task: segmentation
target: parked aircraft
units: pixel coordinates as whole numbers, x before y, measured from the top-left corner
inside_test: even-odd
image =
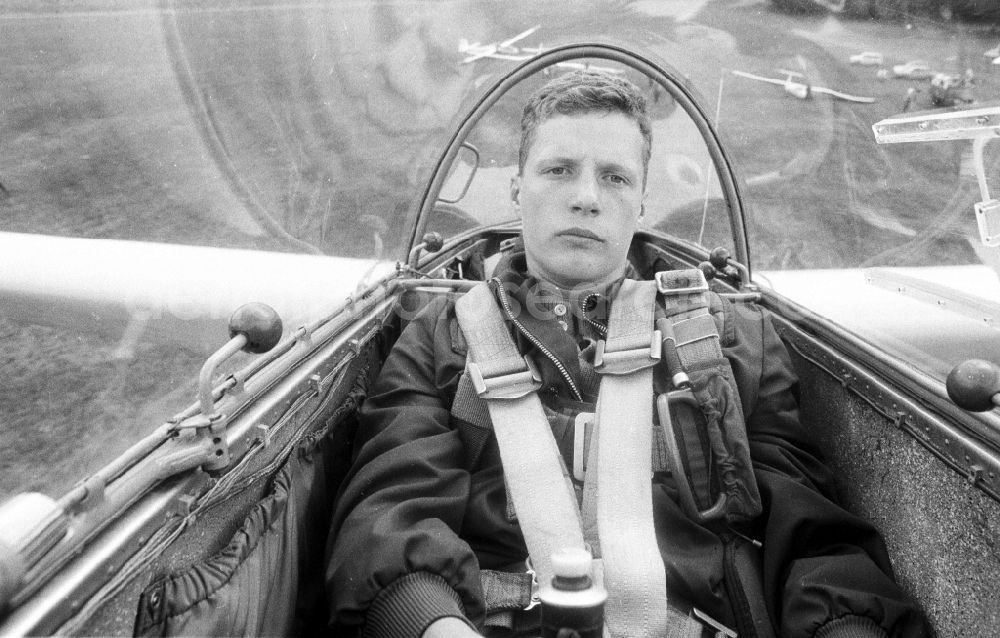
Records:
[[[468,55],[460,63],[467,64],[485,58],[493,58],[520,61],[524,59],[526,50],[512,46],[517,42],[529,36],[539,29],[541,25],[536,25],[504,41],[484,44],[477,42],[469,42],[466,38],[461,39],[458,48],[459,52]]]
[[[930,78],[935,74],[929,63],[923,61],[916,60],[892,66],[892,71],[893,77],[921,80]]]
[[[738,311],[768,311],[792,358],[799,381],[802,428],[828,460],[843,506],[869,520],[886,536],[894,571],[940,635],[991,636],[1000,622],[995,590],[1000,574],[996,543],[1000,522],[1000,305],[998,206],[985,192],[975,211],[983,235],[968,232],[969,206],[981,193],[977,179],[1000,169],[982,150],[1000,131],[999,109],[884,118],[874,127],[835,128],[844,121],[776,119],[751,98],[728,113],[702,96],[694,78],[709,56],[681,55],[675,69],[654,46],[595,44],[594,38],[536,53],[489,82],[474,85],[456,122],[436,138],[433,162],[405,176],[421,186],[417,199],[395,199],[380,234],[404,236],[399,251],[356,257],[277,251],[20,232],[0,232],[0,249],[11,266],[0,270],[0,295],[8,359],[42,367],[45,381],[32,386],[29,407],[4,405],[2,414],[31,422],[30,434],[5,437],[5,448],[26,440],[81,453],[72,462],[36,462],[33,482],[58,469],[77,473],[79,482],[55,494],[34,482],[0,504],[0,635],[354,635],[343,627],[327,628],[323,575],[325,542],[339,484],[350,467],[358,412],[392,343],[414,312],[443,297],[461,295],[484,277],[520,232],[509,206],[510,177],[518,170],[511,149],[524,94],[564,67],[592,63],[647,79],[669,96],[655,117],[644,226],[632,243],[635,266],[644,277],[664,268],[700,268]],[[314,120],[336,123],[352,92],[318,91],[307,81],[308,109],[277,111],[297,82],[261,82],[239,88],[275,91],[245,102],[290,135],[286,172],[317,172]],[[47,406],[60,397],[75,402],[138,392],[169,374],[161,355],[142,368],[151,343],[169,343],[158,355],[192,347],[195,340],[213,344],[208,354],[140,414],[129,412],[118,425],[88,413],[80,424]],[[212,104],[215,115],[237,101],[226,64],[243,69],[249,58],[226,37],[187,41],[183,60],[171,59],[169,81],[195,82],[184,103],[195,112],[201,95],[226,95]],[[772,162],[782,166],[798,151],[813,169],[769,200],[747,192],[740,177]],[[100,329],[117,355],[84,368],[87,374],[110,368],[115,386],[85,393],[64,377],[66,369],[90,354],[83,334]],[[259,131],[226,138],[226,152],[247,152],[225,170],[256,170],[281,150],[262,143],[257,154],[240,146]],[[312,49],[318,13],[280,22],[286,45]],[[3,174],[14,200],[27,183],[54,182],[41,161]],[[802,100],[818,92],[849,100],[787,71],[785,80],[733,73],[780,86]],[[912,239],[863,222],[858,207],[927,228]],[[353,192],[368,166],[346,174],[340,196],[359,208],[386,182]],[[910,142],[920,162],[883,167],[881,143]],[[385,124],[382,120],[346,131],[362,140],[368,157]],[[966,175],[954,162],[954,139],[974,140]],[[248,50],[263,56],[257,23],[237,25]],[[111,461],[88,467],[89,451],[121,444]],[[329,77],[328,64],[294,68],[298,80]],[[273,74],[310,55],[290,55],[261,66]],[[415,40],[403,37],[392,61],[406,61]],[[423,102],[435,85],[406,86]],[[193,163],[207,154],[195,146],[179,156]],[[378,74],[352,74],[374,92]],[[216,45],[194,74],[195,52]],[[159,141],[177,139],[179,116]],[[130,149],[115,135],[113,160]],[[82,346],[67,357],[57,346]],[[216,17],[198,12],[192,24]]]
[[[484,45],[477,43],[471,43],[463,37],[459,43],[459,52],[471,54],[460,63],[465,64],[486,58],[497,59],[520,62],[527,60],[549,49],[542,45],[516,47],[512,45],[533,33],[540,27],[536,26],[503,42]],[[575,69],[589,69],[594,71],[618,74],[622,71],[616,68],[592,64],[588,62],[561,62],[553,65],[560,68]]]
[[[865,51],[857,54],[852,54],[849,58],[850,63],[866,66],[878,66],[884,64],[884,55],[880,52]]]
[[[874,103],[876,98],[856,96],[828,88],[811,85],[802,73],[787,70],[779,69],[778,72],[785,75],[784,79],[766,77],[733,69],[732,73],[737,76],[781,86],[788,94],[800,99],[809,99],[816,93],[829,95],[840,100],[861,103]]]

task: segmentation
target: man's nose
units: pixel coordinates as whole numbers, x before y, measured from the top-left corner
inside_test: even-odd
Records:
[[[599,190],[596,178],[592,176],[586,176],[582,175],[576,182],[573,197],[572,208],[574,212],[589,214],[595,214],[600,212],[599,197]]]

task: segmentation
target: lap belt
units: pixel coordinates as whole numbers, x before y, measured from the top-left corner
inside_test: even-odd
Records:
[[[537,607],[539,603],[538,588],[533,571],[516,572],[482,569],[479,574],[488,615],[485,624],[489,636],[489,629],[513,630],[518,636],[522,633],[537,635],[540,627]],[[691,638],[698,636],[705,638],[737,638],[736,632],[697,608],[692,607],[687,615],[668,604],[668,616],[671,622],[671,629],[663,638]],[[763,635],[758,628],[758,635],[773,637],[773,633]]]
[[[613,305],[608,339],[594,365],[603,376],[596,417],[596,445],[590,445],[591,468],[583,491],[587,539],[600,557],[595,572],[603,568],[608,591],[607,624],[612,636],[663,638],[701,635],[699,623],[667,606],[664,569],[653,529],[650,473],[652,405],[652,367],[658,359],[660,340],[652,331],[656,289],[653,282],[625,281]],[[466,368],[479,396],[486,400],[499,448],[508,487],[539,582],[546,583],[552,576],[551,553],[560,547],[584,547],[584,530],[572,486],[535,390],[541,383],[530,362],[519,354],[489,287],[483,284],[466,293],[456,304],[458,320],[470,349]]]

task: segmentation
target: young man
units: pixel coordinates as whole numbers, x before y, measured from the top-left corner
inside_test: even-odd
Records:
[[[524,610],[523,572],[528,552],[515,488],[506,481],[502,452],[483,406],[469,400],[467,362],[471,339],[467,323],[460,324],[454,302],[439,299],[406,326],[362,409],[356,460],[340,496],[333,521],[327,575],[334,621],[340,625],[362,625],[364,636],[538,635],[538,608]],[[712,296],[711,313],[721,327],[721,346],[740,396],[721,407],[726,435],[732,438],[733,414],[745,414],[736,427],[753,467],[736,478],[737,454],[715,486],[746,505],[742,513],[702,518],[685,504],[673,474],[664,468],[652,467],[652,546],[671,607],[686,613],[694,607],[745,635],[769,635],[764,625],[774,623],[775,635],[855,638],[924,635],[920,614],[895,585],[883,544],[874,529],[832,503],[833,480],[798,420],[794,378],[788,356],[765,315],[751,306],[736,313],[728,302]],[[523,246],[501,260],[490,291],[519,352],[535,363],[542,380],[538,392],[555,446],[569,473],[580,477],[578,415],[593,413],[603,384],[595,354],[607,333],[609,314],[637,276],[627,257],[632,237],[642,217],[652,134],[643,97],[630,81],[599,73],[578,72],[556,78],[534,95],[524,109],[518,174],[512,182],[511,199],[523,222]],[[663,363],[655,365],[649,402],[670,388],[672,371]],[[749,579],[740,557],[756,553],[759,564]],[[577,481],[577,495],[587,508],[584,481]],[[659,299],[656,312],[663,319],[665,301]]]

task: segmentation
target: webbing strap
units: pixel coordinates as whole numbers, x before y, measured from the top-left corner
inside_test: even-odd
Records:
[[[667,605],[665,572],[653,529],[651,480],[652,367],[658,359],[659,336],[652,332],[655,289],[650,283],[625,281],[612,309],[611,326],[618,326],[607,346],[597,418],[605,427],[594,426],[597,445],[590,446],[588,479],[585,483],[585,507],[592,525],[591,548],[604,559],[595,560],[595,579],[609,588],[606,629],[616,638],[693,638],[701,635],[701,625],[693,618]],[[552,578],[551,555],[555,548],[584,546],[584,535],[575,496],[536,392],[523,393],[528,365],[519,355],[489,288],[484,283],[465,294],[456,304],[458,320],[469,346],[468,376],[481,375],[476,393],[486,401],[497,440],[509,490],[539,583]],[[599,543],[603,537],[607,550]]]
[[[719,359],[723,357],[720,340],[715,321],[706,307],[690,314],[685,318],[674,318],[673,328],[676,341],[678,354],[683,365],[687,368],[700,361]]]
[[[480,569],[480,579],[483,590],[484,601],[488,614],[504,611],[523,610],[527,608],[532,601],[532,574],[525,572],[509,572]]]
[[[713,318],[709,311],[708,286],[703,273],[698,269],[659,271],[656,276],[657,286],[663,298],[666,315],[671,321],[678,355],[685,369],[705,360],[724,359],[717,327]]]
[[[665,311],[670,323],[677,354],[683,369],[688,370],[708,362],[715,362],[735,395],[739,396],[730,367],[723,354],[717,326],[709,311],[708,284],[700,269],[688,269],[658,272],[656,278],[659,291],[663,297]],[[681,438],[691,480],[692,495],[700,511],[712,505],[710,457],[702,450],[702,443],[697,431],[680,428],[675,433]],[[742,423],[742,413],[738,402],[734,406]]]
[[[654,531],[650,474],[653,364],[657,361],[649,356],[650,344],[659,338],[652,339],[656,287],[654,283],[625,280],[612,305],[605,353],[615,355],[645,344],[647,365],[624,365],[621,370],[596,368],[603,373],[596,411],[596,445],[591,445],[589,470],[586,475],[584,508],[588,518],[596,513],[597,534],[609,597],[606,606],[606,623],[612,636],[659,638],[667,634],[666,578]],[[642,353],[634,358],[641,363]]]
[[[494,383],[505,377],[518,387],[523,386],[527,366],[509,333],[489,287],[484,283],[473,288],[456,302],[457,317],[469,347],[469,368],[475,365],[485,382],[487,403],[509,489],[532,562],[540,582],[545,582],[552,577],[551,556],[554,550],[567,547],[585,548],[579,510],[573,488],[565,475],[563,462],[537,394],[530,390],[521,396],[511,397]]]
[[[666,629],[664,633],[656,635],[655,638],[702,638],[705,634],[705,628],[693,613],[688,613],[671,605],[668,600],[665,611]],[[596,583],[607,590],[606,569],[602,559],[594,559],[593,564],[593,576]],[[621,635],[630,638],[640,634],[625,633],[627,634],[611,634],[615,636]],[[606,638],[610,632],[606,622],[604,634]]]

